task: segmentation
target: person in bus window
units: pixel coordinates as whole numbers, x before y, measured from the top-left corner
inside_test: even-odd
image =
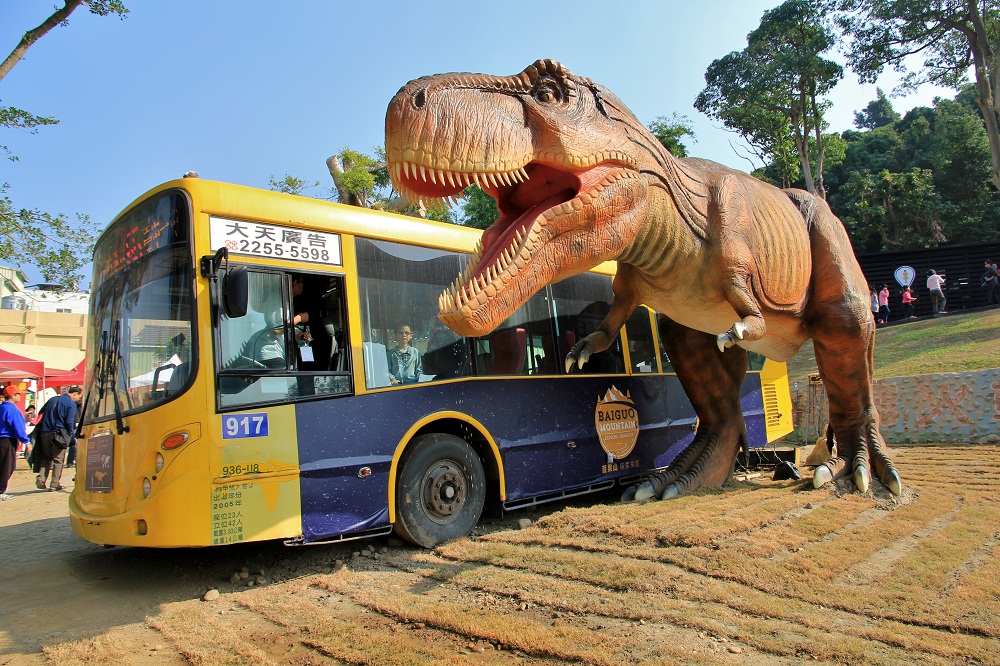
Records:
[[[272,313],[266,320],[266,328],[255,334],[248,343],[249,349],[247,356],[261,366],[272,369],[282,369],[286,367],[285,356],[285,342],[284,327],[281,320],[280,313]]]
[[[413,335],[410,325],[403,324],[396,328],[396,337],[397,343],[395,348],[387,352],[388,367],[391,385],[418,383],[422,370],[422,363],[420,352],[411,344]]]

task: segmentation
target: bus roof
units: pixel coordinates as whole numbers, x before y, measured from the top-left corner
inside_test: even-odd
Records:
[[[126,213],[139,203],[156,194],[172,189],[181,189],[190,193],[196,207],[195,214],[206,214],[276,224],[284,224],[330,232],[342,233],[389,241],[402,241],[416,245],[470,253],[482,235],[482,230],[458,225],[353,206],[312,198],[194,177],[186,177],[166,182],[151,189],[130,203],[106,228],[104,234]],[[616,271],[616,262],[607,261],[591,270],[595,272],[613,275]]]

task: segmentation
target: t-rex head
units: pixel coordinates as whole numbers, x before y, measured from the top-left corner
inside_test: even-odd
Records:
[[[442,74],[420,78],[405,85],[390,102],[386,118],[386,152],[394,187],[408,200],[448,199],[474,183],[497,201],[501,216],[485,233],[469,267],[439,299],[439,319],[462,335],[482,335],[491,331],[546,284],[575,275],[621,255],[635,239],[647,208],[647,174],[661,172],[665,152],[658,142],[610,91],[550,60],[539,60],[517,75],[506,77],[464,73]]]

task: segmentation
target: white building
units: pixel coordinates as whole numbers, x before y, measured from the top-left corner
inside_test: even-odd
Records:
[[[36,312],[50,312],[84,314],[88,313],[89,292],[61,291],[61,285],[41,284],[33,285],[26,289],[24,284],[26,276],[21,270],[0,266],[0,310],[28,310]]]

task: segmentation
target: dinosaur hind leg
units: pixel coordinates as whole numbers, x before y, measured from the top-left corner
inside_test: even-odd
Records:
[[[721,353],[716,346],[714,336],[685,327],[661,316],[659,320],[660,335],[683,387],[700,421],[694,440],[666,470],[651,476],[632,493],[631,488],[624,498],[641,500],[656,497],[668,498],[703,487],[720,487],[731,477],[740,448],[745,444],[745,428],[740,401],[740,391],[747,364],[747,352],[740,348],[733,352]]]
[[[832,480],[850,476],[860,493],[868,491],[872,470],[884,486],[897,496],[901,493],[900,477],[887,453],[884,441],[879,431],[879,418],[875,407],[871,376],[874,336],[869,339],[866,345],[843,345],[835,338],[828,340],[828,336],[818,335],[813,338],[817,363],[827,391],[830,413],[830,423],[837,445],[837,456],[816,469],[813,486],[819,487]]]

